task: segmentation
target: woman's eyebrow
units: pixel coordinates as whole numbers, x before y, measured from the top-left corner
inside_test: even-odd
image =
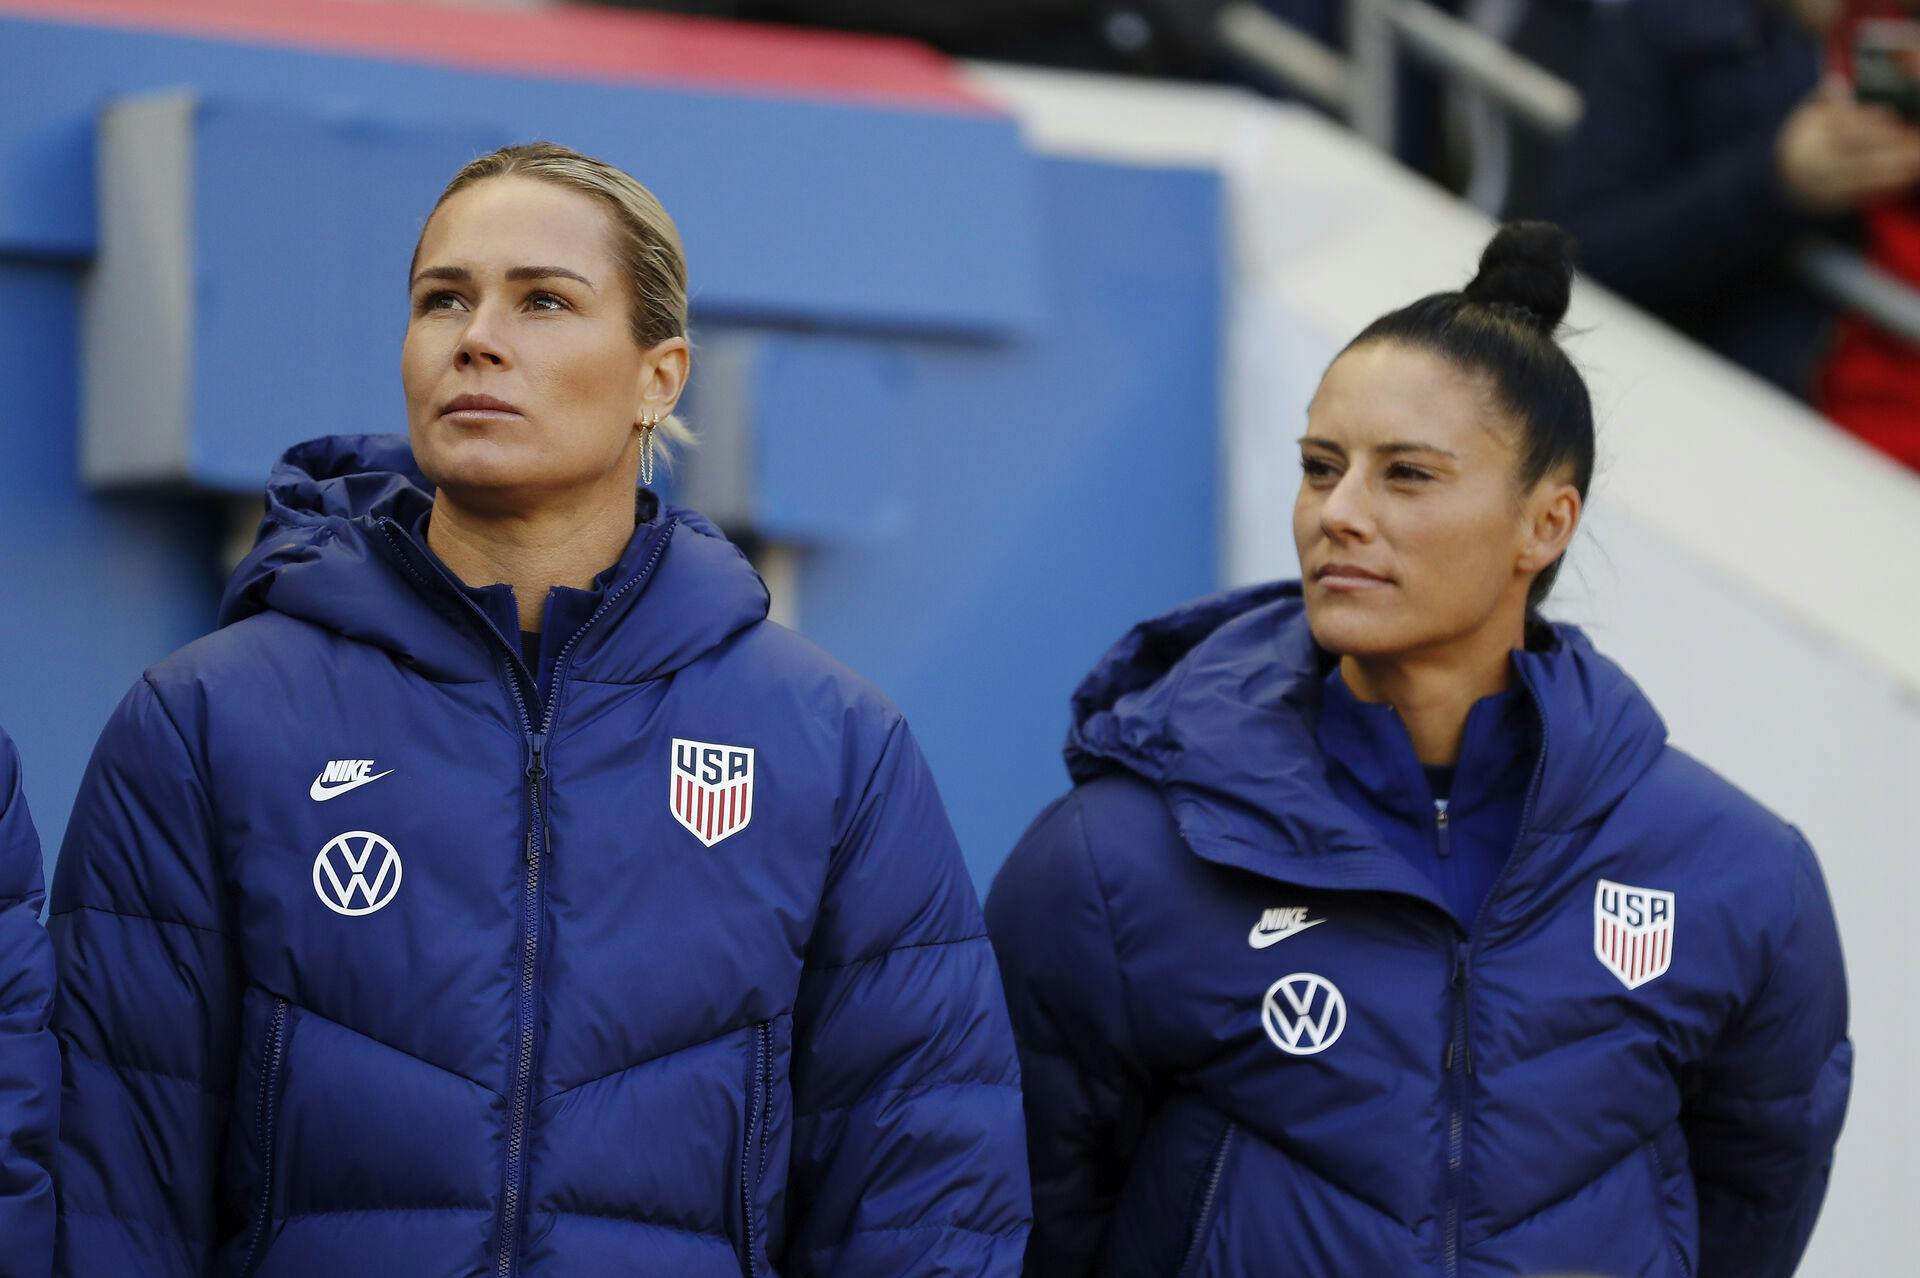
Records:
[[[597,293],[597,287],[583,275],[568,268],[557,266],[519,266],[508,269],[505,278],[512,282],[555,278],[565,278],[578,281]],[[471,271],[460,266],[435,266],[421,269],[414,277],[413,284],[429,279],[469,283],[474,279]]]
[[[511,281],[522,281],[552,278],[565,278],[577,281],[598,292],[593,283],[583,275],[570,269],[558,266],[520,266],[511,268],[506,273],[506,278]]]
[[[1458,453],[1434,445],[1411,441],[1398,441],[1378,446],[1374,451],[1389,455],[1397,455],[1413,452],[1434,454],[1452,459],[1458,460]]]

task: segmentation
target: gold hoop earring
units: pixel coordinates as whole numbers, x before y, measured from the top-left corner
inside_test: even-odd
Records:
[[[650,487],[654,479],[653,448],[654,432],[659,423],[659,418],[652,415],[643,416],[640,426],[642,437],[642,454],[640,466],[640,477],[642,485]]]

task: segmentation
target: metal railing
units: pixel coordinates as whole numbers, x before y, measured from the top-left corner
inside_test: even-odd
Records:
[[[1350,54],[1344,56],[1259,6],[1240,0],[1222,9],[1214,31],[1222,46],[1293,92],[1344,118],[1361,136],[1382,149],[1394,148],[1400,57],[1420,59],[1456,83],[1498,105],[1507,116],[1551,138],[1562,138],[1577,126],[1584,106],[1578,89],[1514,52],[1492,34],[1419,0],[1348,0]],[[1920,345],[1920,291],[1837,243],[1819,242],[1797,251],[1795,269],[1801,280],[1837,305],[1860,314],[1889,331]]]

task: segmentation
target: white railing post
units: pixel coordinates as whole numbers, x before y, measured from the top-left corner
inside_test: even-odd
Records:
[[[1347,9],[1349,50],[1352,70],[1346,116],[1354,129],[1372,144],[1391,153],[1396,145],[1398,106],[1398,62],[1394,24],[1395,0],[1349,0]]]

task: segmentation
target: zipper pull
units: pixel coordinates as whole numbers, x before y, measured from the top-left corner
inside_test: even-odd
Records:
[[[1450,855],[1450,828],[1449,801],[1445,799],[1434,799],[1436,833],[1438,854],[1443,858]]]
[[[544,761],[544,753],[548,738],[545,732],[528,733],[529,760],[525,774],[536,783],[544,779],[546,771]]]

